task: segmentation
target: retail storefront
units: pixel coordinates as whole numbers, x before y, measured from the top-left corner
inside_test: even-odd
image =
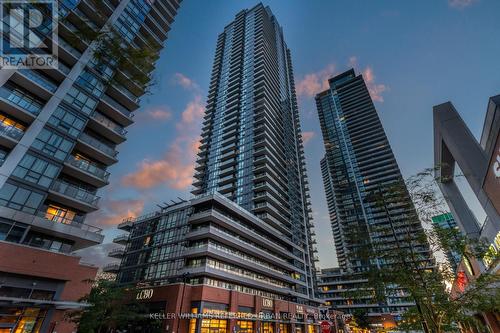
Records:
[[[136,297],[140,302],[151,303],[165,302],[165,309],[160,313],[156,313],[151,316],[163,318],[165,331],[172,333],[319,333],[319,311],[317,307],[295,303],[279,299],[274,299],[218,288],[202,285],[174,284],[166,286],[136,290]]]

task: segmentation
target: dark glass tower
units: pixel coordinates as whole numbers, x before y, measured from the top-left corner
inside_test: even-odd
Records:
[[[201,146],[198,162],[194,194],[220,193],[252,213],[279,231],[282,237],[289,239],[298,246],[293,248],[293,254],[302,260],[292,263],[305,271],[309,289],[306,294],[313,294],[314,273],[313,250],[310,231],[311,221],[307,179],[290,52],[285,43],[282,30],[269,8],[260,4],[251,9],[241,11],[218,38],[217,46],[203,127]]]
[[[407,192],[383,207],[369,197],[388,190],[391,187],[404,185],[404,181],[362,75],[356,75],[352,69],[329,80],[330,89],[316,95],[316,101],[326,153],[321,162],[322,173],[339,265],[346,280],[353,280],[353,275],[366,271],[371,263],[357,255],[357,249],[368,244],[383,244],[388,249],[397,247],[395,235],[407,234],[409,228],[411,234],[419,235],[424,231],[419,220],[410,218],[416,216],[415,209]],[[408,303],[404,299],[389,298],[387,304],[380,308],[376,305],[370,305],[369,312],[397,312]],[[432,258],[428,244],[418,243],[414,248],[426,258]],[[352,301],[336,304],[360,306]],[[351,237],[354,230],[362,237]],[[383,260],[379,259],[376,264],[384,266]],[[393,230],[393,232],[381,232],[381,230]],[[328,287],[328,283],[321,286]]]

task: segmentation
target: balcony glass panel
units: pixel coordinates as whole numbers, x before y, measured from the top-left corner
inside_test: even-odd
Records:
[[[68,158],[67,162],[71,165],[77,168],[93,175],[102,180],[107,181],[108,178],[110,174],[101,168],[96,164],[78,155],[75,156],[71,155]]]
[[[101,124],[110,129],[118,134],[123,136],[125,135],[127,131],[121,126],[115,123],[115,122],[101,114],[101,113],[94,111],[92,115],[92,118]]]
[[[89,192],[84,189],[69,183],[62,180],[55,180],[51,186],[51,190],[75,199],[79,201],[84,202],[91,205],[96,206],[100,198],[94,194]]]
[[[57,89],[57,85],[42,75],[35,71],[30,69],[20,69],[19,72],[23,75],[32,80],[47,90],[51,92],[55,92]]]
[[[96,148],[106,154],[110,156],[115,157],[118,153],[115,149],[104,143],[95,138],[92,137],[85,133],[82,133],[79,138],[81,141],[86,143]]]
[[[0,97],[1,97],[16,105],[25,110],[37,116],[41,110],[43,106],[42,102],[38,100],[26,91],[22,90],[10,85],[6,85],[0,88]]]
[[[26,127],[3,115],[0,115],[0,134],[14,139],[18,141],[21,139],[24,134]]]

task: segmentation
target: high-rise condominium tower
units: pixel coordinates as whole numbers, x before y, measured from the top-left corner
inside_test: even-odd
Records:
[[[316,95],[316,101],[326,153],[321,162],[321,167],[340,271],[325,270],[320,282],[324,297],[330,301],[331,305],[346,311],[363,307],[370,313],[392,313],[401,311],[406,306],[411,305],[401,292],[401,299],[395,296],[389,297],[386,304],[366,304],[362,299],[354,300],[332,294],[332,285],[340,283],[341,288],[358,288],[356,274],[365,271],[373,263],[357,255],[356,249],[367,244],[383,244],[387,248],[396,248],[399,237],[408,233],[416,235],[421,234],[423,230],[420,221],[414,218],[416,214],[415,209],[405,189],[398,199],[382,206],[371,198],[387,191],[392,187],[405,184],[374,105],[362,76],[356,75],[352,69],[329,80],[330,89]],[[428,244],[418,244],[413,247],[425,257],[432,257]],[[379,265],[384,265],[383,260],[377,260]],[[357,237],[351,235],[355,229]],[[392,232],[380,232],[387,229]]]
[[[198,162],[194,194],[221,193],[277,230],[279,238],[283,239],[295,258],[291,263],[301,271],[301,278],[306,284],[296,286],[296,290],[311,298],[314,293],[314,265],[312,240],[310,228],[311,220],[307,179],[290,52],[285,43],[282,30],[269,8],[260,4],[250,10],[240,12],[219,36],[209,92]],[[295,245],[290,247],[288,240]]]
[[[97,268],[79,263],[79,258],[71,255],[72,251],[98,244],[104,239],[100,229],[85,223],[86,214],[99,209],[98,189],[107,185],[109,176],[107,168],[117,162],[117,146],[126,140],[126,127],[133,123],[133,113],[139,106],[139,98],[143,93],[153,66],[146,66],[140,61],[151,61],[157,58],[178,9],[180,0],[159,0],[155,1],[133,0],[67,0],[55,2],[59,16],[55,37],[45,23],[32,31],[47,45],[55,44],[58,49],[59,68],[1,69],[0,75],[0,314],[3,329],[27,332],[70,332],[76,330],[63,317],[64,310],[79,308],[78,299],[89,290],[90,285],[81,281],[94,278]],[[127,50],[148,50],[149,58],[128,58],[127,63],[119,64],[112,54],[96,56],[97,43],[105,40],[95,40],[99,31],[116,32],[111,43],[121,41]],[[25,3],[36,11],[41,5],[34,1]],[[3,24],[15,22],[4,17]],[[44,22],[51,21],[49,16],[44,18]]]
[[[126,248],[113,250],[109,256],[121,258],[121,264],[109,265],[108,271],[118,271],[119,283],[139,286],[138,297],[150,307],[170,313],[188,312],[202,314],[217,313],[221,318],[191,319],[173,318],[166,321],[165,326],[173,327],[176,332],[236,331],[255,332],[309,332],[317,326],[319,300],[315,296],[313,245],[303,148],[289,51],[284,41],[282,30],[269,8],[259,4],[253,8],[241,11],[218,37],[217,46],[203,129],[195,183],[194,198],[167,206],[155,213],[124,222],[118,226],[131,234],[115,238],[115,243],[124,244]],[[290,320],[291,315],[297,315],[297,321]],[[228,316],[236,311],[240,317]]]

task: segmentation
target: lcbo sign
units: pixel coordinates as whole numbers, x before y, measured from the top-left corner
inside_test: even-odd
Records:
[[[58,46],[57,21],[58,13],[56,0],[0,0],[0,29],[4,38],[0,41],[0,66],[4,69],[35,68],[49,69],[50,68],[57,68],[58,64],[57,59]]]

